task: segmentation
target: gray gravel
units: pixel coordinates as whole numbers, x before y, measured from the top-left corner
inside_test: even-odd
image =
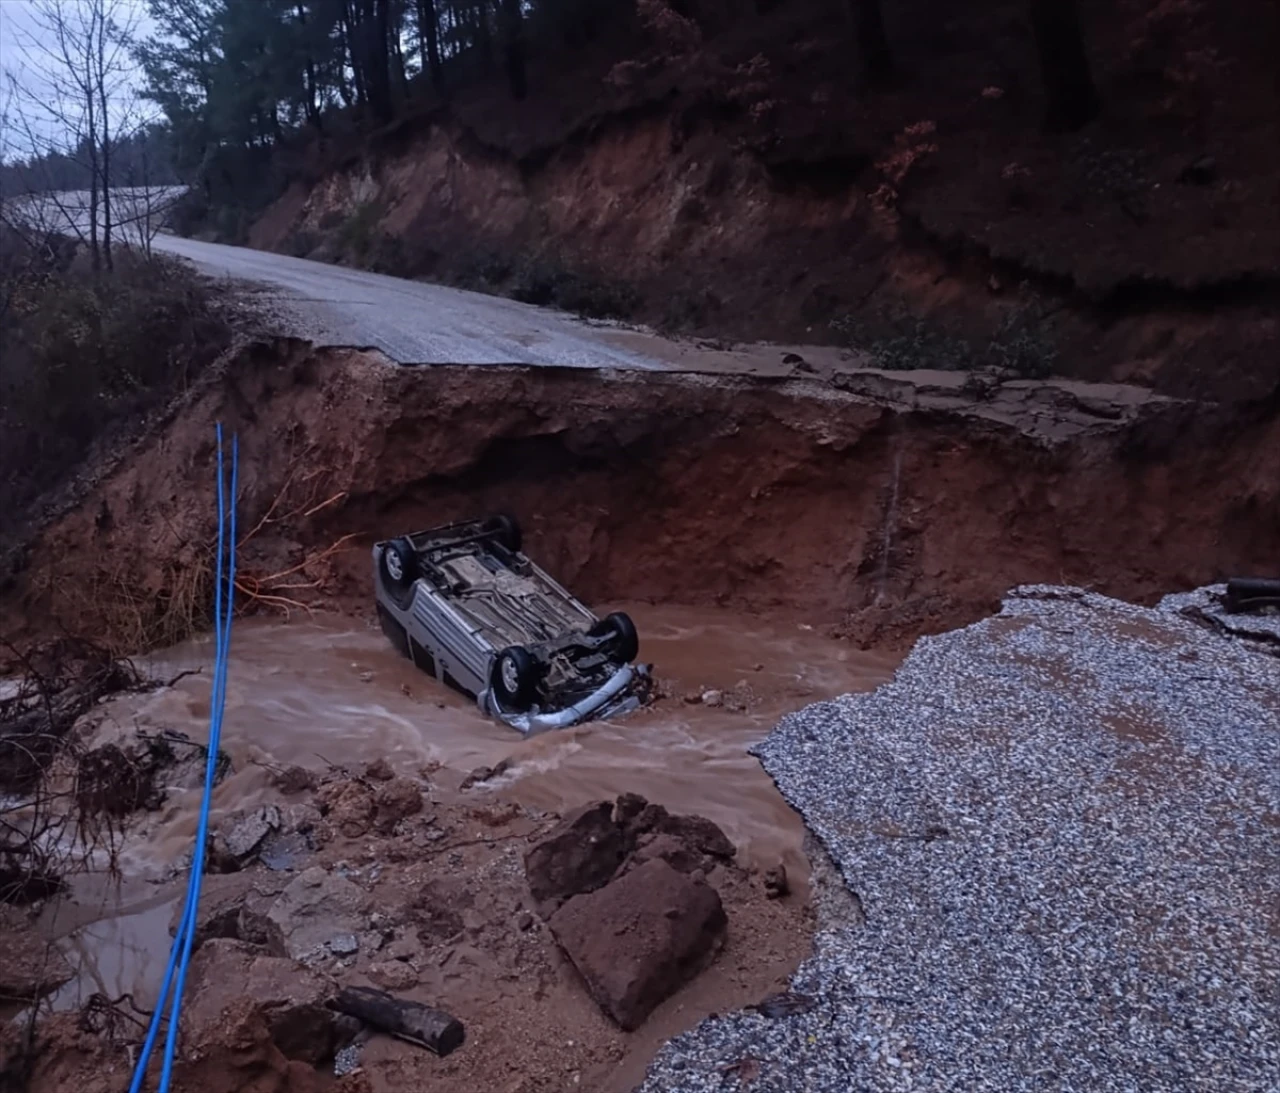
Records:
[[[805,1014],[771,1020],[750,1012],[714,1018],[667,1044],[651,1067],[642,1092],[915,1090],[1280,1091],[1280,658],[1263,646],[1185,617],[1181,597],[1149,610],[1072,589],[1029,587],[1012,592],[1000,615],[960,631],[920,641],[892,682],[869,695],[848,696],[789,715],[757,749],[761,761],[825,846],[857,900],[821,915],[815,955],[797,972],[792,987],[818,1000]]]

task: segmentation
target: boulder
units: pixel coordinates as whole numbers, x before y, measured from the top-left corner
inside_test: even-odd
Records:
[[[235,998],[212,1019],[203,1018],[197,1026],[186,1021],[189,1011],[184,1011],[184,1026],[188,1030],[174,1075],[173,1087],[182,1090],[198,1090],[202,1093],[319,1093],[328,1086],[313,1064],[304,1060],[287,1058],[274,1041],[269,1017],[253,998],[243,995]]]
[[[681,873],[689,874],[704,867],[704,857],[677,837],[665,833],[651,832],[640,837],[626,867],[628,871],[637,867],[647,861],[657,859],[662,860]]]
[[[298,960],[324,959],[329,956],[328,942],[338,935],[363,933],[367,928],[371,897],[351,881],[317,866],[306,870],[291,881],[267,911],[267,917],[280,928],[289,955]]]
[[[547,906],[556,907],[576,895],[593,892],[608,883],[623,860],[624,846],[622,831],[613,821],[613,806],[610,801],[590,803],[570,813],[537,845],[525,855],[525,870],[531,893],[536,900]]]
[[[208,1039],[221,1027],[225,1012],[241,999],[249,998],[265,1022],[272,1043],[286,1059],[317,1065],[331,1059],[336,1048],[335,1013],[328,1005],[338,992],[335,984],[327,978],[286,958],[269,956],[242,942],[220,938],[210,939],[192,959],[187,999],[184,1008],[184,1024],[196,1040]]]
[[[701,971],[722,949],[728,922],[718,894],[709,885],[678,872],[661,859],[647,861],[601,889],[570,898],[548,921],[553,935],[582,977],[591,995],[606,1014],[627,1032],[640,1026],[655,1007]]]
[[[647,803],[632,794],[619,799],[617,812],[628,852],[637,849],[645,837],[651,835],[665,835],[685,845],[691,853],[714,860],[703,863],[704,867],[731,860],[736,856],[736,849],[718,825],[704,817],[693,815],[672,815],[662,805]]]

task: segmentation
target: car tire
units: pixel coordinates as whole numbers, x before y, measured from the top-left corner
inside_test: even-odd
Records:
[[[494,694],[502,707],[519,713],[528,710],[536,698],[540,675],[537,662],[529,651],[519,645],[502,650],[494,660],[490,681]]]
[[[510,552],[514,554],[519,553],[522,548],[522,530],[515,518],[507,514],[496,514],[485,520],[482,526],[482,530]]]
[[[411,601],[413,585],[419,575],[417,552],[408,538],[398,538],[384,544],[380,561],[380,568],[383,580],[397,602],[405,607]]]
[[[590,633],[593,637],[611,637],[611,654],[622,663],[631,663],[639,654],[639,640],[636,627],[628,614],[621,612],[614,612],[591,628]]]

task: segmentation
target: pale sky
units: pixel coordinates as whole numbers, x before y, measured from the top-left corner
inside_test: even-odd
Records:
[[[40,85],[43,81],[27,62],[24,52],[24,40],[29,40],[39,49],[41,27],[32,12],[39,0],[0,0],[0,111],[4,108],[10,96],[8,84],[11,77],[25,90],[47,101],[49,96]],[[143,0],[117,0],[137,21],[137,34],[144,35],[150,31],[152,24]],[[0,157],[9,149],[22,155],[24,138],[20,138],[11,123],[0,134]],[[39,110],[28,108],[26,112],[34,126],[39,125],[47,132],[48,120],[34,116]],[[73,7],[78,0],[62,0],[69,7]],[[15,104],[9,103],[9,110],[15,109]]]

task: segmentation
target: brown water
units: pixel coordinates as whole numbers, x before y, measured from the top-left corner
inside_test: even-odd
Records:
[[[482,715],[471,701],[428,678],[392,651],[380,631],[340,618],[303,622],[243,621],[234,630],[222,743],[235,769],[215,793],[212,819],[275,798],[266,764],[358,768],[380,756],[407,774],[438,763],[433,779],[440,792],[452,793],[468,771],[511,759],[507,774],[469,792],[480,802],[493,791],[527,805],[558,811],[627,790],[677,810],[709,816],[738,844],[743,863],[765,867],[784,862],[794,881],[804,884],[803,825],[747,750],[785,713],[810,702],[875,686],[892,675],[897,656],[859,651],[794,621],[771,621],[713,610],[627,605],[641,633],[641,659],[651,662],[669,697],[621,721],[585,725],[528,739]],[[83,885],[51,925],[86,971],[58,997],[67,1006],[97,989],[113,997],[131,990],[145,1006],[163,970],[169,947],[168,921],[186,883],[172,880],[174,865],[189,853],[196,825],[199,792],[171,794],[165,809],[144,819],[122,853],[123,883]],[[173,728],[201,741],[207,737],[212,641],[207,638],[150,657],[148,667],[162,675],[203,668],[160,693],[122,698],[110,706],[104,732]],[[743,711],[685,703],[683,695],[713,689],[728,693],[743,680],[756,700]]]

